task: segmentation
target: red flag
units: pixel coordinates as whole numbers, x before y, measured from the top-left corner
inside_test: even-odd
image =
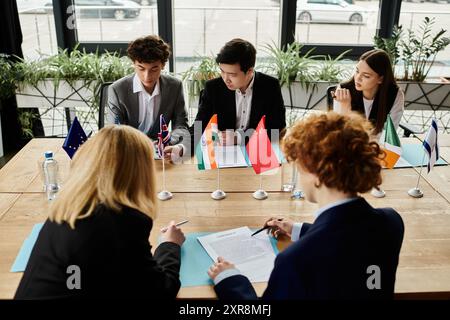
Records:
[[[255,131],[252,135],[246,147],[247,152],[250,161],[256,174],[264,172],[280,166],[278,159],[273,149],[265,127],[265,114],[261,119]]]

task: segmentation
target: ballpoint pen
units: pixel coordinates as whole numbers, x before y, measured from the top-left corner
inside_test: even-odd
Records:
[[[180,222],[179,222],[176,224],[174,225],[177,227],[182,225],[190,221],[188,220],[184,220]],[[165,227],[159,230],[162,232],[166,232],[168,228],[169,227]]]
[[[272,227],[267,225],[263,227],[264,228],[259,229],[252,234],[251,236],[253,236],[267,229],[271,228]],[[283,220],[282,218],[278,218],[277,221],[281,221]]]

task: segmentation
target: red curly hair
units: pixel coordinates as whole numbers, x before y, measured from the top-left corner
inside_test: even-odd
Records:
[[[329,112],[322,114],[312,115],[296,123],[283,140],[283,150],[288,160],[296,162],[309,172],[317,176],[320,184],[318,188],[322,183],[329,188],[333,188],[346,193],[364,193],[381,184],[381,161],[385,154],[376,142],[370,140],[370,133],[373,126],[363,117],[355,112],[348,115],[341,115],[334,112]]]

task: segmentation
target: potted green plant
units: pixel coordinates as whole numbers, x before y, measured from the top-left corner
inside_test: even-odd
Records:
[[[312,55],[314,48],[311,49],[304,54],[301,51],[303,45],[296,41],[281,49],[274,44],[269,44],[264,46],[264,50],[268,55],[267,62],[262,64],[260,68],[262,71],[273,75],[279,79],[285,104],[289,107],[288,122],[288,126],[292,125],[299,116],[298,111],[300,108],[306,112],[312,108],[326,110],[326,88],[330,85],[335,84],[346,77],[348,73],[345,67],[340,61],[348,51],[344,52],[334,59],[329,56],[316,55]]]
[[[0,82],[0,100],[4,100],[10,97],[14,94],[16,87],[16,71],[14,65],[9,58],[9,56],[4,54],[0,54],[0,75],[1,73]]]
[[[15,69],[20,76],[16,95],[17,103],[20,108],[39,108],[44,127],[52,130],[45,133],[51,135],[65,133],[66,128],[64,119],[70,114],[72,116],[77,115],[86,130],[97,130],[99,96],[98,91],[102,83],[116,80],[134,71],[130,62],[126,57],[121,57],[116,53],[87,53],[76,48],[69,53],[67,50],[60,50],[58,54],[51,56],[43,56],[39,59],[34,61],[22,60],[15,64]],[[56,122],[60,126],[54,126]]]
[[[395,29],[392,37],[388,39],[384,39],[379,37],[374,37],[375,47],[385,50],[390,55],[394,68],[394,72],[399,80],[398,82],[405,94],[405,109],[412,112],[408,112],[408,121],[425,129],[429,126],[430,119],[435,116],[435,112],[443,109],[450,110],[450,99],[448,99],[450,90],[450,84],[442,82],[438,79],[432,80],[427,77],[435,61],[437,54],[446,48],[450,43],[450,38],[444,36],[448,30],[441,29],[433,34],[433,27],[435,22],[435,18],[425,17],[417,31],[409,29],[404,33],[401,26]],[[423,117],[423,111],[429,111],[434,114]],[[414,113],[418,110],[420,111],[420,116]]]
[[[216,78],[220,76],[220,71],[218,66],[213,56],[207,57],[201,56],[197,56],[198,62],[185,71],[181,73],[181,77],[183,82],[184,83],[188,98],[188,104],[190,112],[194,108],[198,107],[198,101],[201,91],[204,89],[206,81]]]

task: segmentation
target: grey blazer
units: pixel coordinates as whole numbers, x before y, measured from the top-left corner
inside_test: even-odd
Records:
[[[144,132],[152,139],[157,139],[157,135],[159,131],[159,117],[162,113],[167,124],[172,123],[172,135],[175,139],[174,143],[178,142],[183,134],[176,134],[179,130],[187,131],[188,125],[187,115],[184,98],[182,82],[178,79],[169,75],[160,75],[160,106],[154,123],[148,132]],[[109,86],[108,91],[107,117],[106,122],[109,124],[126,124],[138,129],[139,123],[139,93],[133,93],[133,80],[134,74],[119,79]]]

